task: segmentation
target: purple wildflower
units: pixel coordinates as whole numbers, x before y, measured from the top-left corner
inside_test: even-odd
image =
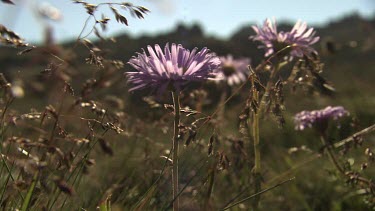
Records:
[[[258,47],[260,48],[264,48],[266,52],[264,56],[269,56],[275,52],[273,44],[279,42],[279,37],[280,37],[277,31],[277,28],[275,20],[271,21],[271,20],[267,18],[264,23],[263,27],[253,26],[252,27],[255,32],[256,32],[256,35],[248,37],[251,39],[255,41],[259,41],[263,43],[264,44]]]
[[[217,79],[224,80],[228,83],[229,86],[236,85],[246,81],[248,72],[248,66],[250,63],[250,59],[246,58],[235,59],[234,60],[232,55],[228,55],[225,57],[220,57],[221,63],[221,67],[218,72]]]
[[[210,53],[208,49],[204,48],[200,51],[195,47],[191,52],[180,45],[172,44],[170,49],[167,43],[163,52],[159,45],[155,45],[155,50],[150,46],[147,47],[149,55],[143,50],[143,53],[137,53],[138,57],[132,57],[128,63],[138,71],[134,72],[127,72],[128,80],[133,86],[129,91],[143,89],[147,87],[153,88],[159,94],[163,93],[167,88],[174,91],[180,91],[189,81],[203,81],[209,79],[214,79],[216,76],[216,71],[220,66],[220,60],[214,53]]]
[[[258,48],[264,48],[266,52],[265,51],[265,56],[269,56],[283,49],[288,46],[291,46],[290,55],[293,57],[303,57],[303,55],[307,55],[313,52],[316,53],[316,51],[310,46],[317,42],[321,38],[315,36],[315,32],[313,28],[308,28],[305,22],[298,21],[294,26],[290,32],[277,32],[277,26],[275,20],[266,19],[262,27],[252,26],[253,30],[257,33],[249,38],[255,41],[259,41],[263,44]]]
[[[321,110],[305,111],[303,111],[295,115],[294,119],[295,123],[295,129],[298,130],[303,130],[308,127],[311,127],[315,125],[320,127],[323,126],[324,128],[330,118],[335,120],[345,115],[349,115],[349,112],[342,107],[343,106],[339,106],[333,107],[329,106]]]

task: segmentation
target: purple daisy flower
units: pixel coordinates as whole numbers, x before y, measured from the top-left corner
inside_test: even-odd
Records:
[[[303,111],[295,115],[294,120],[296,126],[295,127],[296,130],[303,130],[308,127],[311,127],[315,125],[321,127],[326,125],[329,119],[333,119],[335,120],[345,115],[349,115],[349,112],[342,107],[343,106],[339,106],[333,107],[329,106],[321,110],[305,111]]]
[[[147,47],[149,55],[143,50],[143,53],[137,53],[138,57],[132,57],[128,63],[138,71],[134,72],[127,72],[128,80],[133,86],[129,91],[139,90],[148,87],[152,88],[159,94],[163,93],[167,88],[174,91],[180,91],[188,82],[195,81],[203,81],[209,79],[215,79],[217,74],[217,70],[220,66],[220,59],[206,48],[199,51],[195,47],[191,52],[180,45],[172,44],[170,49],[169,44],[166,44],[163,52],[159,45],[155,45],[155,50],[150,46]]]
[[[277,31],[277,28],[275,19],[273,19],[273,23],[270,19],[267,18],[264,23],[263,26],[264,27],[252,26],[253,29],[256,33],[256,35],[248,37],[251,39],[255,41],[260,41],[264,45],[259,46],[259,48],[264,48],[266,52],[265,53],[266,57],[274,53],[274,43],[278,43],[279,41],[279,35]]]
[[[219,70],[217,77],[218,80],[225,80],[228,84],[229,86],[236,85],[237,85],[245,81],[246,81],[248,73],[248,66],[250,63],[250,59],[246,58],[234,59],[232,55],[228,55],[225,57],[220,57],[221,63],[221,67]]]
[[[295,57],[303,57],[303,55],[307,55],[313,52],[316,53],[316,51],[310,46],[319,41],[319,37],[315,36],[315,32],[313,28],[308,28],[305,22],[298,21],[294,26],[290,32],[278,32],[276,23],[275,19],[271,20],[267,18],[262,27],[252,26],[253,29],[256,33],[256,35],[248,37],[255,41],[259,41],[263,44],[258,48],[264,48],[266,57],[279,51],[288,46],[292,46],[290,50],[290,56]]]
[[[317,53],[312,47],[309,47],[319,41],[320,37],[316,36],[315,37],[316,31],[315,32],[313,28],[308,28],[306,22],[301,23],[300,19],[294,26],[292,30],[291,31],[284,34],[285,38],[285,42],[291,44],[289,45],[294,45],[292,52],[291,50],[291,55],[297,57],[303,57],[304,54]]]

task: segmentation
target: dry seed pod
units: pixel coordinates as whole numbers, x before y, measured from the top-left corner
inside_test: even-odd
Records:
[[[214,143],[216,139],[216,135],[214,134],[210,137],[208,147],[208,154],[209,156],[213,154],[213,143]]]
[[[75,194],[75,193],[74,189],[70,186],[69,186],[67,182],[61,179],[56,179],[55,182],[56,186],[60,189],[60,191],[65,193],[71,196]]]
[[[101,148],[103,152],[111,156],[113,156],[113,151],[109,144],[102,138],[99,138],[98,140]]]
[[[186,138],[185,146],[188,146],[193,140],[193,143],[196,139],[197,132],[194,130],[190,128],[189,129],[189,135],[187,139]]]

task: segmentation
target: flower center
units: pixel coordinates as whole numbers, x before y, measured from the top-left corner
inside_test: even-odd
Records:
[[[223,72],[226,77],[230,76],[235,73],[236,70],[235,69],[233,66],[224,66],[222,72],[223,70]]]
[[[291,47],[285,48],[290,44],[283,42],[275,41],[273,44],[274,49],[274,53],[278,53],[278,55],[283,56],[285,56],[291,52],[292,48]]]

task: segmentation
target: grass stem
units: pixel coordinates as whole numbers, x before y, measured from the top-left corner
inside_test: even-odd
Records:
[[[179,148],[178,137],[179,133],[180,115],[180,109],[179,94],[177,91],[173,91],[172,94],[173,101],[174,107],[174,125],[173,146],[173,154],[172,159],[173,163],[172,176],[173,200],[174,198],[173,207],[173,211],[178,211],[179,209],[179,200],[177,194],[179,193],[178,184],[178,152]]]

